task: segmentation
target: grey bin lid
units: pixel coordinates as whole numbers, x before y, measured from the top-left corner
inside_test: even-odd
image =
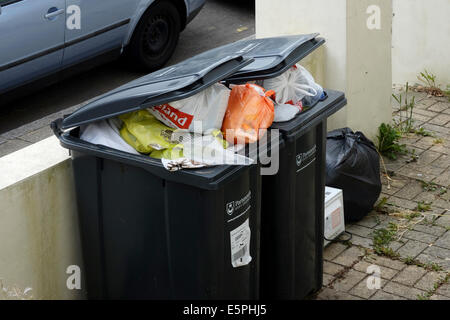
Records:
[[[322,38],[316,38],[319,34],[310,34],[238,41],[234,43],[210,50],[182,62],[147,75],[126,84],[99,97],[68,116],[62,121],[61,128],[67,129],[113,117],[126,113],[186,98],[191,96],[222,80],[229,82],[238,82],[275,77],[284,72],[325,42]]]

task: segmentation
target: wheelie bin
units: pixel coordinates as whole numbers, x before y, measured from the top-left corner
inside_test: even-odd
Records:
[[[82,274],[86,276],[88,299],[257,299],[259,295],[259,236],[261,179],[257,165],[245,166],[220,166],[174,172],[167,171],[158,160],[145,155],[135,155],[100,145],[95,145],[80,139],[80,127],[99,120],[113,117],[128,112],[188,97],[221,80],[252,61],[236,54],[219,59],[203,57],[199,59],[193,58],[178,65],[161,70],[129,83],[100,97],[68,116],[53,123],[52,128],[63,146],[71,152],[81,234],[84,263]],[[239,267],[233,266],[240,260]]]
[[[255,299],[266,296],[259,288],[271,287],[270,282],[282,281],[285,272],[296,288],[309,287],[307,283],[299,282],[299,272],[287,273],[298,267],[292,265],[320,236],[321,229],[310,221],[320,221],[319,188],[324,179],[318,169],[313,180],[303,180],[302,175],[295,179],[288,174],[292,172],[290,156],[315,140],[323,139],[325,114],[331,110],[327,103],[323,104],[324,113],[316,119],[309,117],[318,105],[303,115],[306,120],[297,124],[306,126],[320,126],[321,135],[316,128],[307,141],[294,150],[291,144],[306,131],[280,129],[285,137],[280,141],[270,133],[270,145],[288,143],[280,152],[281,165],[278,174],[272,177],[260,177],[260,163],[249,166],[219,166],[200,169],[168,172],[159,161],[143,155],[135,155],[80,140],[80,127],[99,120],[189,97],[217,82],[232,84],[277,77],[325,42],[315,34],[241,41],[209,51],[131,82],[102,96],[70,115],[52,123],[52,127],[61,144],[71,151],[80,224],[88,298],[107,299]],[[305,277],[312,277],[321,271],[322,260],[315,246],[315,254],[307,268],[301,269]],[[283,258],[276,262],[276,272],[260,277],[260,250],[264,259],[261,270],[272,270],[270,259]],[[284,183],[291,188],[289,202],[294,205],[282,206],[286,195],[276,188]],[[284,223],[292,228],[293,218],[300,230],[286,238],[279,233],[285,232]],[[286,281],[272,297],[294,298],[280,293],[288,290]],[[308,200],[301,202],[293,200],[302,198],[303,189],[315,190],[305,194]],[[243,259],[249,263],[236,267],[234,262]],[[308,208],[299,210],[295,203],[302,203]],[[322,145],[318,142],[316,150],[323,155]],[[260,242],[261,225],[263,232],[264,248]],[[292,184],[299,179],[301,187]],[[261,192],[269,196],[261,200]],[[264,205],[264,221],[260,216]],[[240,243],[240,250],[236,250],[236,242]],[[316,228],[302,233],[310,226]],[[313,232],[316,237],[305,236]],[[289,210],[284,215],[280,210]]]
[[[325,90],[327,98],[301,113],[291,121],[273,124],[271,128],[280,132],[284,143],[279,152],[279,169],[276,175],[263,175],[262,180],[262,192],[260,277],[261,298],[270,299],[302,299],[322,287],[324,222],[325,156],[327,125],[327,118],[345,106],[347,102],[344,93],[332,90]],[[245,57],[256,59],[253,63],[241,69],[226,80],[230,83],[237,83],[272,78],[281,74],[326,42],[316,34],[306,35],[249,40],[218,48],[216,52],[240,52]]]

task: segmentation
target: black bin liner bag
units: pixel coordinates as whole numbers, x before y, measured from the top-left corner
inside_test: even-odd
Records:
[[[343,190],[345,221],[347,222],[358,221],[365,217],[372,209],[381,192],[380,165],[379,155],[373,142],[366,138],[363,133],[359,132],[354,133],[350,128],[341,128],[328,133],[327,138],[326,163],[326,185]]]

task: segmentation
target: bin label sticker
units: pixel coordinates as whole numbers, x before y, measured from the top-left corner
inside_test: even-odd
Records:
[[[297,173],[301,171],[313,163],[316,159],[317,146],[315,144],[313,148],[312,148],[308,151],[301,153],[299,153],[296,157],[296,164],[298,168]]]
[[[250,203],[251,197],[251,190],[249,190],[249,191],[244,197],[239,200],[233,201],[226,203],[225,208],[226,214],[230,217],[234,215],[236,213],[238,213],[235,217],[231,218],[227,221],[228,223],[235,220],[240,217],[247,213],[250,209],[251,207]]]
[[[241,225],[235,229],[230,232],[231,250],[231,263],[234,268],[245,266],[249,264],[252,260],[252,257],[250,255],[250,245],[251,231],[249,225],[249,218]]]

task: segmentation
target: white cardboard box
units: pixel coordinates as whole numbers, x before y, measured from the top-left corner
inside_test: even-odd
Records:
[[[325,222],[324,230],[324,247],[331,242],[326,240],[325,239],[332,240],[337,237],[345,231],[344,210],[343,195],[343,191],[339,189],[329,187],[325,187],[325,213],[324,224]]]

